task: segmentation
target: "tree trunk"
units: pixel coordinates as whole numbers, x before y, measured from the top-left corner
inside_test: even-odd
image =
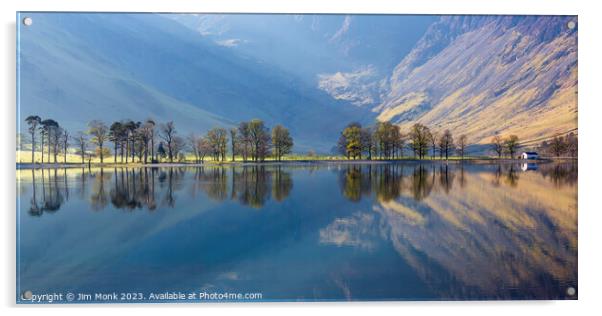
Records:
[[[34,159],[35,141],[35,131],[31,134],[32,138],[32,142],[31,159],[31,163],[33,164],[35,162]]]
[[[144,151],[144,164],[147,164],[148,152],[148,143],[146,143]]]
[[[44,137],[42,134],[41,141],[41,162],[43,165],[44,161]]]
[[[50,131],[48,134],[48,145],[47,158],[47,162],[50,163],[50,156],[51,148],[50,135]]]
[[[155,162],[153,161],[155,160],[154,153],[154,133],[151,133],[151,161]]]

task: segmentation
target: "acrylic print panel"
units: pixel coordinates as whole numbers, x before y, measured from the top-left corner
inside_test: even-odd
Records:
[[[577,16],[501,16],[213,14],[18,13],[17,288],[17,303],[126,303],[139,302],[441,300],[548,300],[577,298]]]

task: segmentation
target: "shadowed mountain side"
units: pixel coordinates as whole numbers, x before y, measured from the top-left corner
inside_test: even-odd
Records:
[[[62,125],[70,129],[84,129],[87,122],[93,119],[109,121],[127,118],[141,120],[152,117],[156,120],[174,120],[182,135],[192,131],[200,133],[216,126],[231,126],[237,122],[254,118],[261,118],[270,126],[280,123],[286,124],[295,140],[297,150],[315,149],[323,152],[329,150],[336,141],[340,129],[350,120],[366,121],[373,117],[333,99],[324,92],[269,64],[246,57],[206,39],[175,21],[153,14],[106,14],[30,13],[35,22],[31,27],[20,27],[20,112],[24,115],[34,114],[55,119]]]

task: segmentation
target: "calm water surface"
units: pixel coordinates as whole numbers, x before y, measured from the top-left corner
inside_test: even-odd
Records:
[[[395,164],[328,164],[267,166],[18,170],[18,257],[17,290],[37,293],[60,292],[66,293],[195,291],[245,293],[262,293],[263,300],[340,300],[555,299],[575,298],[566,294],[569,287],[577,288],[577,164],[487,164],[399,163]]]

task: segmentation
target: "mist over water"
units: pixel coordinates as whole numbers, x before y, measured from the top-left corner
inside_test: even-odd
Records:
[[[567,287],[577,287],[577,163],[508,164],[427,162],[423,163],[338,164],[334,163],[198,167],[57,169],[18,170],[18,291],[127,292],[198,291],[262,292],[264,300],[546,299],[568,298]]]

